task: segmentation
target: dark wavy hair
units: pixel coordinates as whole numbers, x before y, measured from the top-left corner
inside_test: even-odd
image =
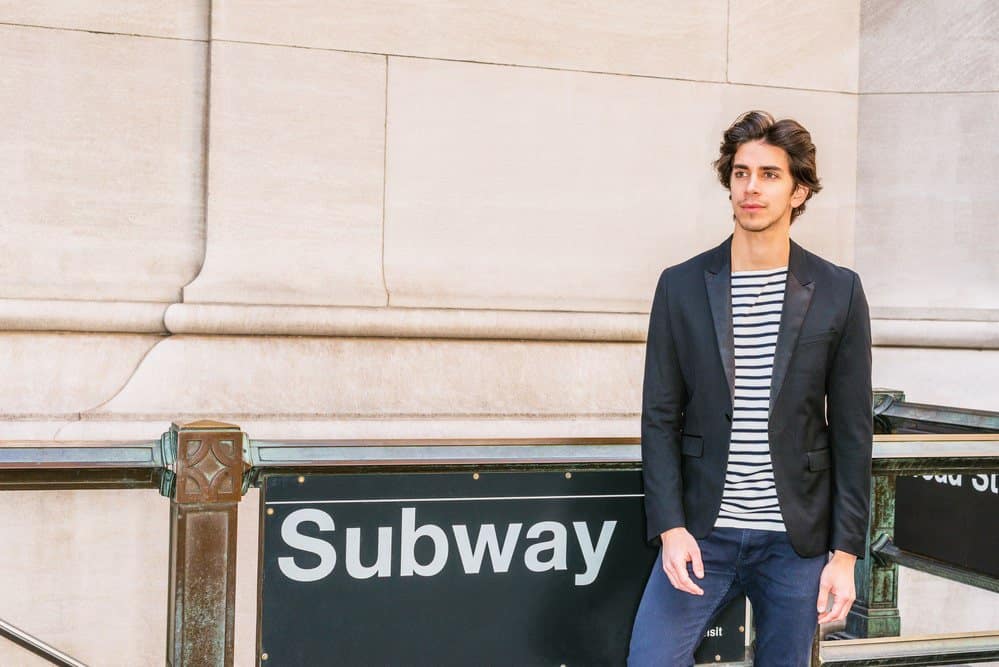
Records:
[[[761,140],[765,143],[784,149],[788,156],[789,167],[794,184],[809,188],[805,201],[791,211],[791,222],[805,211],[805,202],[822,189],[816,168],[816,149],[809,132],[799,123],[792,119],[775,120],[771,114],[765,111],[754,110],[742,113],[724,133],[718,159],[713,163],[720,181],[726,189],[730,189],[733,159],[739,147],[748,142]]]

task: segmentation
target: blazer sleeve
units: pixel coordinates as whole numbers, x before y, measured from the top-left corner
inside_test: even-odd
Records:
[[[871,464],[873,432],[872,353],[869,309],[859,276],[854,272],[851,298],[844,330],[834,354],[827,379],[827,413],[829,425],[829,437],[833,466],[833,486],[830,549],[849,552],[863,559],[870,511]]]
[[[687,400],[687,390],[679,367],[670,319],[667,271],[663,271],[658,282],[651,309],[646,347],[641,423],[642,470],[647,526],[647,538],[651,544],[659,542],[660,534],[669,529],[686,525],[682,504],[682,482],[680,462],[680,436],[683,420],[683,410]]]

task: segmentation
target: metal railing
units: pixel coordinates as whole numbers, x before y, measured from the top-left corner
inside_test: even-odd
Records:
[[[158,488],[172,499],[171,547],[184,538],[181,516],[185,506],[179,497],[187,474],[207,474],[199,462],[210,452],[218,461],[212,465],[235,475],[237,495],[256,483],[261,473],[323,470],[448,469],[470,465],[508,468],[570,465],[601,468],[634,467],[642,462],[638,438],[363,440],[253,440],[231,425],[202,422],[175,428],[156,441],[47,443],[35,442],[0,442],[0,489]],[[995,579],[904,551],[893,544],[895,478],[905,475],[999,471],[999,434],[968,433],[875,435],[873,446],[873,500],[870,543],[872,557],[858,562],[858,602],[851,613],[852,626],[868,639],[836,639],[816,642],[813,665],[936,665],[999,659],[999,631],[906,638],[877,636],[891,631],[898,616],[895,583],[899,564],[994,591],[999,588]],[[183,567],[172,563],[170,589],[183,592]],[[227,504],[232,509],[231,540],[236,538],[232,495],[201,501]],[[82,664],[54,650],[47,657],[56,664]],[[228,552],[208,554],[211,558],[234,558],[231,547]],[[174,616],[171,621],[183,635],[183,624]],[[230,448],[237,459],[223,461]],[[981,413],[981,419],[989,419],[992,413]],[[232,664],[221,657],[216,664]],[[222,605],[231,617],[231,606]],[[911,406],[895,406],[911,412]]]

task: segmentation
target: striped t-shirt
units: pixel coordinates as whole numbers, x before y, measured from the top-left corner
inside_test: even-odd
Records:
[[[721,507],[715,526],[758,529],[784,532],[785,528],[776,492],[768,439],[769,398],[775,348],[781,315],[787,272],[787,266],[776,269],[733,271],[731,275],[732,318],[735,362],[735,385],[730,448]]]

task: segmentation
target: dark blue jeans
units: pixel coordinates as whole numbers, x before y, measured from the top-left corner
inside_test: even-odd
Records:
[[[688,667],[694,664],[693,654],[717,613],[738,595],[747,595],[753,608],[756,632],[756,651],[754,663],[757,667],[808,667],[810,650],[817,623],[816,603],[821,572],[827,561],[826,555],[803,559],[794,552],[785,533],[735,528],[715,528],[706,538],[697,540],[705,570],[705,579],[697,579],[688,563],[688,575],[705,591],[702,597],[674,589],[663,571],[661,550],[650,575],[633,626],[628,662],[632,666]]]

